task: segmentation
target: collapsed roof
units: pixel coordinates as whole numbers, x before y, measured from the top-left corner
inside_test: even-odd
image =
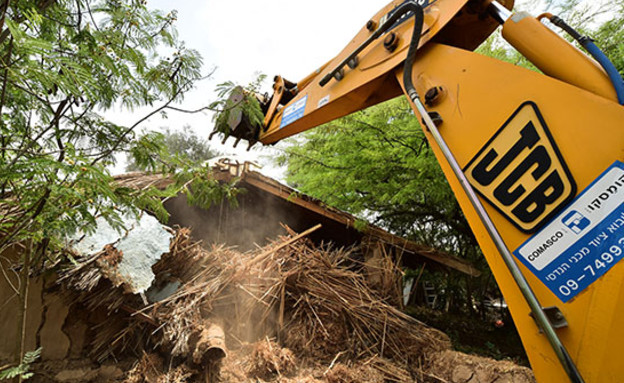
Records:
[[[170,214],[169,226],[178,225],[191,228],[195,238],[210,243],[222,243],[232,246],[236,246],[241,250],[250,250],[267,243],[268,239],[284,232],[282,225],[285,225],[300,233],[320,223],[323,227],[308,236],[314,243],[331,242],[338,246],[347,246],[361,244],[372,248],[371,244],[381,244],[401,255],[404,265],[416,268],[425,263],[430,268],[455,270],[471,276],[477,276],[481,273],[468,262],[433,248],[416,243],[392,234],[378,227],[369,224],[363,229],[356,229],[358,219],[350,214],[326,205],[321,201],[301,193],[290,187],[250,169],[252,164],[248,162],[242,163],[223,158],[212,167],[212,176],[219,181],[228,182],[238,180],[237,186],[246,191],[238,196],[239,208],[232,208],[225,202],[207,209],[202,209],[188,205],[184,196],[179,196],[165,202],[165,207]],[[145,188],[149,187],[164,188],[174,181],[159,174],[137,173],[131,173],[115,177],[120,185],[136,188]]]

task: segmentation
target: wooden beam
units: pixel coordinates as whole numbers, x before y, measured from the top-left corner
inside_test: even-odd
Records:
[[[324,207],[315,202],[308,201],[299,197],[297,192],[283,185],[276,186],[251,177],[244,177],[243,182],[270,193],[296,205],[297,205],[331,219],[337,222],[345,224],[345,226],[352,227],[355,220],[354,217],[346,214],[333,211],[329,208]]]

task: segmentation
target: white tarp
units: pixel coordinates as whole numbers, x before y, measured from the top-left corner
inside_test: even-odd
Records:
[[[136,294],[145,292],[151,285],[155,277],[152,271],[152,266],[161,258],[162,254],[169,252],[170,244],[173,234],[168,231],[166,226],[159,223],[156,218],[144,213],[139,220],[130,215],[124,216],[124,225],[127,231],[120,233],[113,228],[102,218],[97,219],[97,230],[92,234],[77,233],[70,240],[69,246],[75,251],[84,255],[93,255],[103,250],[106,245],[111,245],[122,254],[121,262],[115,266],[115,274],[119,277],[117,281],[112,281],[116,285],[124,283],[126,289]]]

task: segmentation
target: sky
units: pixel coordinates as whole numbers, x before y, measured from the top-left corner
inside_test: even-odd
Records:
[[[202,55],[204,62],[204,72],[209,73],[214,67],[215,71],[210,78],[199,83],[196,89],[187,95],[181,107],[188,110],[198,109],[217,99],[214,90],[217,84],[227,80],[244,85],[255,79],[259,72],[268,75],[263,90],[270,91],[271,79],[278,74],[294,82],[303,78],[340,52],[362,27],[387,2],[376,0],[322,0],[308,1],[276,0],[255,1],[243,0],[234,1],[218,0],[148,0],[149,7],[167,12],[177,10],[177,28],[180,40],[185,41],[188,48],[196,49]],[[166,120],[159,116],[151,117],[142,127],[146,129],[156,129],[166,126],[176,130],[188,124],[202,137],[207,137],[213,128],[212,114],[207,112],[191,115],[170,111]],[[281,179],[280,171],[272,166],[267,156],[274,155],[269,150],[246,152],[246,145],[242,142],[236,150],[232,149],[233,139],[224,145],[215,137],[211,142],[211,147],[227,154],[266,164],[263,172]],[[131,124],[149,111],[139,110],[132,114],[114,110],[110,118],[119,123]],[[123,170],[121,165],[116,172]]]

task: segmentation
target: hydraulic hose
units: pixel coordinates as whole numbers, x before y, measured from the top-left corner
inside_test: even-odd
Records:
[[[410,50],[415,41],[416,49],[420,40],[420,35],[422,31],[424,16],[422,7],[413,2],[409,2],[402,5],[381,25],[378,28],[370,37],[359,46],[347,57],[339,64],[322,78],[319,83],[321,87],[325,86],[338,72],[352,60],[356,58],[359,53],[388,30],[395,25],[398,20],[409,12],[414,12],[416,16],[415,21],[417,25],[414,26],[414,32],[410,46]],[[414,35],[418,30],[418,36]]]
[[[422,25],[424,16],[422,8],[411,1],[404,6],[411,5],[414,9],[415,24],[403,71],[405,91],[416,107],[424,122],[450,166],[480,219],[500,254],[520,291],[534,316],[538,326],[544,333],[571,382],[576,383],[583,383],[584,381],[576,366],[546,315],[541,305],[511,254],[504,241],[473,188],[470,184],[461,167],[431,118],[423,104],[414,86],[412,78],[412,71],[422,30]]]
[[[412,70],[417,50],[419,45],[423,27],[424,17],[424,12],[422,7],[413,2],[405,4],[405,6],[411,5],[412,10],[414,14],[414,26],[412,35],[408,50],[407,56],[404,65],[403,78],[405,90],[412,101],[419,98],[418,94],[414,86],[412,78]]]
[[[614,65],[599,47],[589,38],[585,38],[583,42],[579,41],[581,44],[603,68],[611,80],[612,82],[618,98],[618,102],[622,105],[624,105],[624,81]]]
[[[624,81],[615,66],[598,46],[593,41],[590,37],[582,35],[569,25],[565,21],[559,17],[551,14],[545,13],[541,17],[546,17],[555,25],[562,29],[578,42],[602,67],[605,71],[610,79],[616,92],[619,104],[624,105]]]

